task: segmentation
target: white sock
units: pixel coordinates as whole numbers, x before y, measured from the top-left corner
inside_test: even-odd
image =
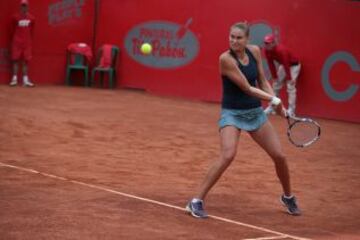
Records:
[[[201,203],[202,200],[197,198],[193,198],[192,201],[192,203],[195,203],[200,201]]]
[[[13,75],[12,80],[13,81],[17,81],[17,75]]]
[[[30,81],[29,80],[28,76],[26,75],[23,76],[23,81],[26,82]]]
[[[287,196],[284,194],[284,198],[289,199],[293,198],[293,195]]]

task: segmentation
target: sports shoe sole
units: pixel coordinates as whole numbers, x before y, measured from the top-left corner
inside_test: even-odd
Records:
[[[200,216],[193,213],[193,212],[189,206],[188,204],[185,209],[186,209],[187,213],[192,215],[193,217],[198,218],[207,218],[207,216],[205,217]]]

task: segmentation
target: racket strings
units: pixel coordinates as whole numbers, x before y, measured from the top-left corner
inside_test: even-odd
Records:
[[[305,146],[317,140],[319,136],[319,126],[312,122],[304,121],[299,121],[294,124],[290,130],[289,135],[290,139],[297,145],[301,146]]]

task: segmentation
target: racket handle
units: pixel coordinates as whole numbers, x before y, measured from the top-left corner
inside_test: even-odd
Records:
[[[286,118],[289,126],[291,123],[290,116],[286,113]]]

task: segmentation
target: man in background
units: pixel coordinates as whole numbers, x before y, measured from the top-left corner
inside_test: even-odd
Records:
[[[22,68],[23,86],[28,87],[33,87],[34,85],[30,80],[28,76],[28,63],[32,57],[32,39],[34,28],[34,17],[28,12],[29,6],[28,0],[20,0],[20,13],[15,14],[13,18],[13,34],[11,50],[11,58],[13,62],[13,75],[9,86],[16,86],[18,83],[18,76],[17,76],[20,63],[22,63]]]
[[[286,80],[288,97],[288,105],[287,114],[290,116],[295,116],[296,102],[296,82],[300,72],[301,65],[298,59],[284,46],[280,44],[276,43],[274,34],[269,34],[264,37],[265,50],[265,54],[271,73],[273,85],[273,89],[277,97],[279,97],[279,93],[284,84],[284,80]],[[270,104],[265,110],[266,114],[274,113],[274,110]],[[275,60],[279,65],[278,69],[276,69]]]

